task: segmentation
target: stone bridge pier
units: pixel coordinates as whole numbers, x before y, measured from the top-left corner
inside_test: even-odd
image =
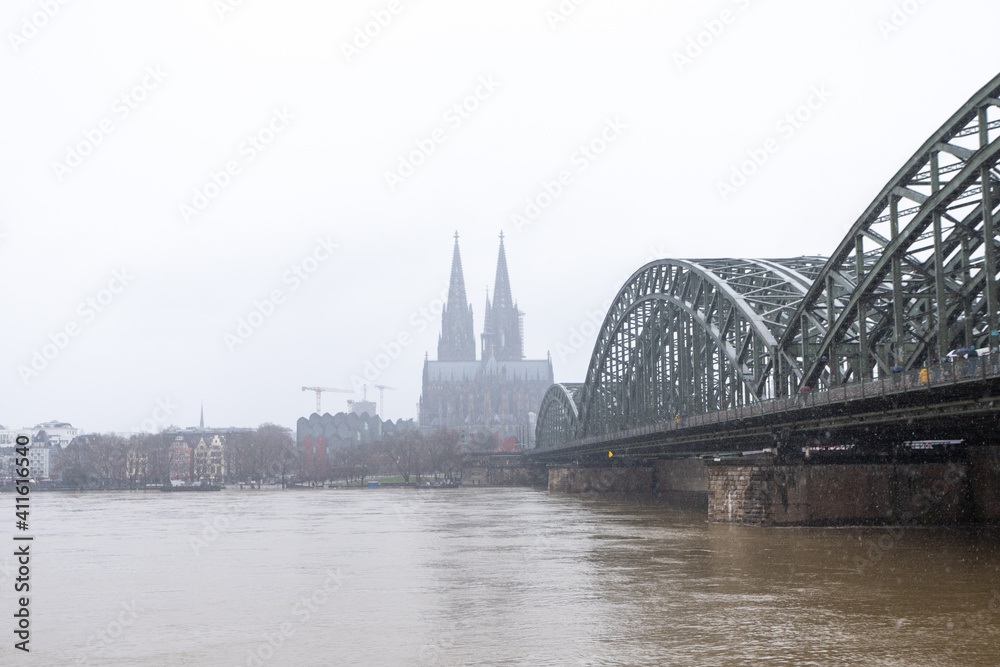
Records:
[[[561,493],[644,494],[670,501],[705,505],[710,521],[759,526],[1000,522],[1000,446],[970,447],[952,460],[921,462],[781,462],[769,454],[713,460],[691,459],[658,460],[643,464],[607,466],[569,464],[548,466],[548,491]]]
[[[708,462],[708,510],[710,521],[753,525],[812,525],[944,523],[994,522],[1000,520],[1000,447],[969,448],[965,457],[939,462],[887,463],[810,463],[784,464],[762,457]]]
[[[569,493],[604,493],[653,494],[672,501],[702,503],[707,502],[708,482],[708,471],[701,459],[660,460],[638,465],[592,466],[573,464],[548,466],[548,488],[550,492]]]

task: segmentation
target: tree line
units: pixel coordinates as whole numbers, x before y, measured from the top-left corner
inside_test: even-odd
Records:
[[[386,435],[383,440],[333,448],[328,451],[326,461],[306,460],[298,453],[291,432],[286,428],[273,424],[263,424],[256,429],[225,434],[223,446],[224,477],[221,481],[229,483],[273,481],[279,483],[322,483],[330,481],[364,484],[366,479],[375,475],[398,475],[407,483],[422,484],[429,476],[454,482],[460,474],[465,455],[459,430],[442,430],[429,433],[416,430],[403,430]],[[177,432],[164,431],[156,434],[138,434],[127,437],[112,433],[99,433],[78,437],[62,451],[58,446],[51,449],[50,476],[65,485],[77,488],[132,489],[148,484],[167,484],[171,478],[170,447],[174,445]],[[185,442],[194,458],[196,442],[188,437]]]
[[[127,437],[112,433],[100,433],[77,437],[64,450],[54,446],[51,451],[50,477],[61,480],[63,485],[82,488],[132,489],[147,484],[164,484],[171,480],[170,448],[175,442],[176,432],[165,431],[157,434],[138,434]],[[294,441],[288,429],[274,424],[264,423],[254,430],[224,434],[223,454],[226,482],[260,482],[273,479],[283,482],[293,477],[297,469]],[[186,438],[185,442],[194,457],[196,443]]]
[[[319,461],[305,462],[300,472],[302,480],[310,482],[342,481],[349,485],[353,480],[363,485],[366,478],[376,475],[399,475],[405,483],[423,483],[427,477],[435,476],[446,481],[454,481],[460,474],[464,457],[464,452],[459,431],[455,429],[440,429],[429,433],[417,430],[401,430],[387,435],[380,441],[335,447],[328,450],[326,465]]]

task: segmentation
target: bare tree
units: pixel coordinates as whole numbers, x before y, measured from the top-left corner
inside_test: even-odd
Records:
[[[283,489],[285,485],[285,477],[292,468],[295,459],[294,450],[294,440],[290,432],[287,428],[271,423],[264,423],[259,426],[256,434],[259,450],[261,476],[267,473],[273,476],[280,476]]]
[[[428,437],[430,469],[434,472],[443,474],[447,480],[454,481],[455,474],[461,471],[464,456],[464,452],[461,445],[461,433],[456,429],[439,429]]]
[[[63,484],[81,489],[85,488],[93,483],[97,477],[93,447],[90,441],[91,436],[77,437],[61,452],[53,467],[53,474],[59,476]]]
[[[126,471],[128,444],[123,437],[112,434],[95,434],[89,438],[93,469],[102,488],[122,488],[127,476]]]
[[[150,481],[150,466],[151,460],[155,461],[160,449],[160,443],[161,439],[158,435],[146,433],[130,436],[125,446],[124,472],[130,489],[135,489]]]
[[[145,441],[147,460],[147,483],[169,483],[170,478],[169,459],[169,449],[173,441],[173,437],[164,432],[153,435],[145,435]]]
[[[422,433],[415,430],[396,431],[384,439],[379,449],[394,465],[397,472],[402,476],[405,483],[409,483],[411,476],[416,475],[418,481],[424,462],[427,444]]]
[[[365,482],[365,478],[372,474],[373,454],[373,449],[365,444],[359,443],[344,449],[347,456],[347,463],[350,475],[359,479],[361,485],[363,486]]]
[[[272,423],[263,423],[255,431],[246,433],[232,433],[227,437],[225,446],[226,476],[231,481],[250,481],[259,484],[269,477],[280,477],[283,487],[287,476],[294,468],[294,441],[289,429]]]
[[[349,448],[339,447],[333,450],[328,450],[328,455],[331,468],[329,473],[329,477],[334,480],[342,478],[349,487],[351,476],[351,465]],[[300,462],[302,479],[308,481],[315,481],[315,465],[303,460]]]
[[[251,450],[254,445],[255,433],[230,433],[226,439],[224,454],[225,458],[226,477],[230,482],[235,481],[243,482],[252,479],[251,472]]]

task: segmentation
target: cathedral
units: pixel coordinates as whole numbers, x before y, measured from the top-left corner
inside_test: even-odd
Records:
[[[553,382],[552,360],[525,360],[523,350],[523,316],[512,296],[502,232],[501,234],[492,303],[487,292],[484,314],[483,332],[480,337],[480,356],[477,360],[472,307],[467,298],[458,241],[456,232],[447,302],[442,313],[442,328],[438,343],[437,361],[425,359],[419,420],[421,429],[454,428],[462,429],[465,443],[470,449],[511,451],[533,447],[535,420],[543,395]]]

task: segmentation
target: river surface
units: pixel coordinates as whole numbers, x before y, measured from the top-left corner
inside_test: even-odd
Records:
[[[133,667],[182,665],[797,665],[1000,665],[1000,533],[997,529],[901,528],[747,528],[707,523],[704,512],[637,501],[558,495],[526,489],[238,491],[204,494],[121,493],[101,494],[37,494],[32,497],[31,655],[13,651],[12,557],[0,557],[0,616],[4,619],[1,665],[119,665]],[[14,505],[11,494],[2,494],[0,503]],[[7,527],[0,536],[12,545]]]

